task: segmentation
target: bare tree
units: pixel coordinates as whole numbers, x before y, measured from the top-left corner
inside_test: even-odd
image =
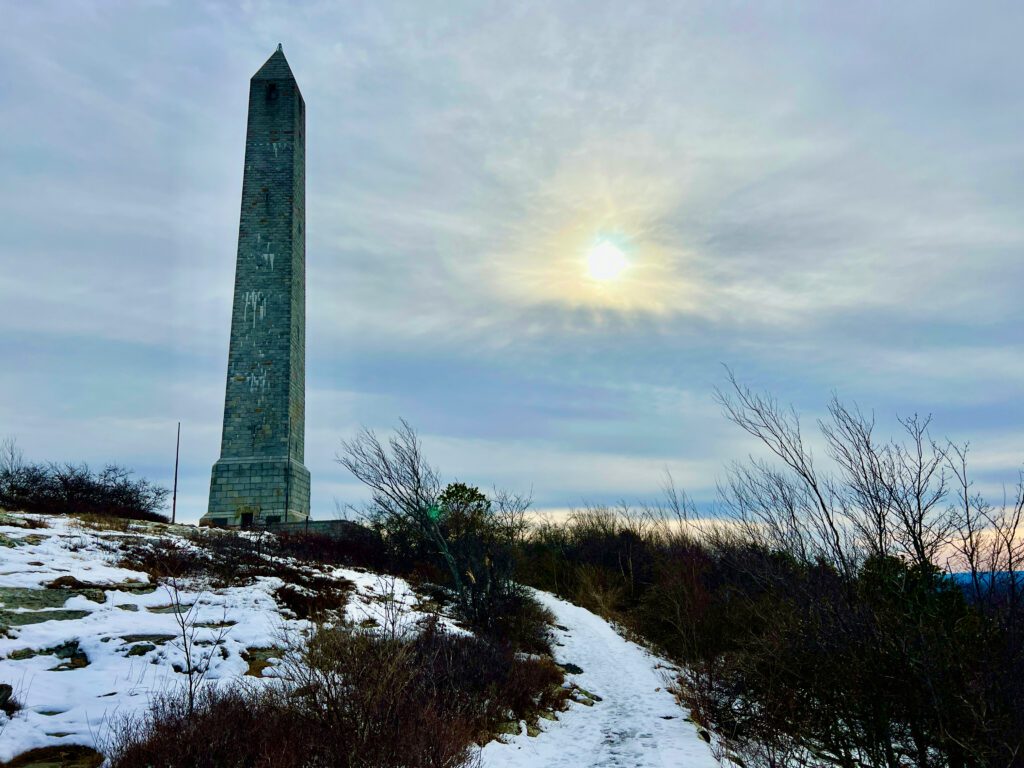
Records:
[[[880,441],[875,437],[875,419],[833,397],[828,406],[829,419],[817,421],[835,472],[820,470],[803,438],[799,418],[792,408],[782,408],[772,396],[759,394],[738,383],[730,370],[731,393],[716,393],[729,419],[760,440],[782,463],[782,469],[752,457],[746,464],[733,464],[722,493],[753,539],[789,551],[807,562],[824,556],[848,574],[864,556],[898,556],[924,567],[933,565],[953,533],[955,519],[946,504],[951,470],[949,449],[929,437],[930,417],[912,416],[898,419],[907,439]]]
[[[819,425],[826,438],[830,454],[839,467],[843,516],[858,534],[859,542],[869,553],[882,556],[897,554],[923,566],[934,562],[939,552],[948,542],[952,527],[952,518],[944,503],[948,493],[948,448],[931,439],[928,430],[932,418],[915,415],[898,420],[908,439],[905,444],[894,439],[885,443],[876,442],[873,434],[875,422],[855,408],[848,407],[833,397],[829,405],[830,422],[820,421]]]
[[[24,466],[24,458],[23,453],[17,444],[16,438],[9,436],[0,441],[0,476],[7,475],[12,475]]]
[[[990,604],[1004,600],[1007,616],[1015,617],[1024,586],[1021,573],[1024,568],[1024,536],[1020,535],[1024,527],[1024,474],[1020,474],[1011,499],[1005,493],[1002,505],[996,508],[974,491],[967,464],[968,446],[950,445],[947,452],[947,465],[956,483],[957,499],[950,507],[949,511],[953,533],[950,544],[959,562],[954,564],[954,568],[966,568],[970,576],[973,596],[977,601]]]
[[[394,515],[423,515],[435,503],[440,490],[440,481],[437,471],[426,462],[419,439],[414,429],[403,419],[400,427],[385,445],[372,430],[363,427],[353,440],[342,442],[343,450],[335,458],[372,491],[374,504],[378,509]]]
[[[353,440],[342,442],[342,450],[335,459],[371,490],[373,513],[383,519],[412,527],[434,546],[448,568],[460,600],[464,601],[468,598],[460,570],[438,525],[437,503],[441,484],[437,470],[428,464],[422,452],[422,446],[416,432],[405,420],[401,420],[399,429],[384,444],[371,429],[362,428]]]
[[[886,449],[878,445],[874,437],[875,420],[873,415],[868,417],[855,407],[850,409],[833,396],[828,407],[832,422],[818,421],[826,440],[830,454],[845,476],[848,495],[844,515],[872,556],[886,556],[892,554],[894,546],[890,520],[889,490],[884,480],[887,462]]]
[[[723,487],[725,499],[753,529],[758,524],[765,525],[773,538],[791,539],[796,548],[793,552],[805,557],[825,556],[848,574],[852,567],[851,540],[840,518],[843,507],[834,482],[818,470],[810,449],[805,445],[798,415],[792,407],[784,409],[773,396],[758,393],[739,383],[732,372],[727,369],[731,392],[716,389],[716,399],[729,419],[760,441],[784,463],[787,472],[779,472],[765,462],[751,459],[749,467],[733,464],[728,484]]]
[[[173,643],[183,652],[184,658],[185,690],[188,712],[190,717],[194,709],[199,692],[209,672],[215,652],[218,652],[229,629],[226,620],[226,606],[224,610],[224,618],[209,650],[199,650],[197,638],[200,628],[197,622],[198,597],[192,604],[187,606],[182,603],[181,594],[177,580],[172,577],[164,587],[169,597],[172,614],[178,627],[177,638]]]
[[[494,488],[491,510],[499,529],[503,532],[509,544],[513,545],[521,543],[527,534],[529,527],[527,516],[529,509],[532,504],[532,494],[518,494],[507,490]]]

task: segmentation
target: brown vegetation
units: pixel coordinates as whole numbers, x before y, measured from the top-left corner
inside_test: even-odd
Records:
[[[169,491],[142,478],[133,478],[131,470],[110,464],[95,473],[86,464],[26,463],[14,440],[6,439],[0,443],[0,509],[42,514],[111,517],[158,522],[169,520],[157,511],[164,507]]]
[[[617,621],[685,666],[679,690],[698,722],[718,735],[717,747],[747,768],[787,765],[981,768],[1024,765],[1024,604],[1021,579],[1023,486],[1004,508],[994,508],[970,490],[965,449],[930,440],[927,419],[905,419],[906,442],[879,442],[871,420],[833,400],[830,421],[821,425],[836,471],[824,472],[806,447],[795,413],[734,383],[733,392],[721,397],[728,416],[770,448],[778,464],[756,460],[732,467],[722,492],[732,522],[697,537],[687,523],[694,510],[670,486],[668,503],[659,509],[584,510],[564,524],[541,525],[520,549],[519,576],[532,585],[557,592]]]
[[[432,625],[413,637],[391,632],[364,632],[350,627],[322,628],[304,645],[295,649],[279,670],[284,677],[280,685],[239,684],[231,688],[203,688],[191,711],[183,697],[167,696],[157,699],[144,719],[124,721],[106,748],[113,768],[131,768],[154,765],[227,768],[233,766],[336,766],[454,768],[468,764],[473,742],[488,740],[505,721],[535,720],[542,709],[561,709],[565,699],[560,672],[550,661],[518,659],[510,649],[500,649],[475,638],[451,635]]]

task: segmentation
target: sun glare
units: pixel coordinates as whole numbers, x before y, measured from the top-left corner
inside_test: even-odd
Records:
[[[591,249],[587,255],[587,270],[590,278],[599,281],[609,281],[617,278],[629,267],[629,262],[622,250],[609,241],[605,240],[599,243]]]

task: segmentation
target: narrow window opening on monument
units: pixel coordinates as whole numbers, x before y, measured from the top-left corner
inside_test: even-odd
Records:
[[[277,85],[274,83],[269,83],[266,88],[266,98],[268,101],[277,99]]]

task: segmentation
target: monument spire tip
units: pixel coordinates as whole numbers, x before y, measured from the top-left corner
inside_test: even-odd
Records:
[[[280,43],[278,43],[277,48],[277,52],[282,52],[283,54],[283,45]]]

